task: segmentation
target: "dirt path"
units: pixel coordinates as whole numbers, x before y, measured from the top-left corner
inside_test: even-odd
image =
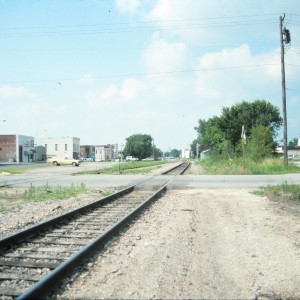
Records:
[[[85,270],[73,280],[57,298],[72,299],[110,298],[141,299],[159,298],[164,299],[202,298],[237,299],[270,299],[291,297],[300,299],[300,231],[299,206],[270,201],[262,197],[250,194],[248,190],[227,189],[225,190],[195,190],[169,191],[166,196],[154,204],[138,221],[113,242],[113,247],[107,249],[91,262]]]

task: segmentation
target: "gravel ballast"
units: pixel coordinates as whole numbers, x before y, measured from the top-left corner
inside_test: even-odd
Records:
[[[195,299],[203,298],[217,299],[270,299],[287,298],[300,299],[300,203],[281,200],[274,201],[251,193],[250,189],[223,189],[200,189],[168,190],[166,194],[143,212],[139,218],[129,226],[75,274],[65,281],[58,291],[51,295],[51,299],[109,299],[113,298],[128,299]],[[0,213],[0,237],[6,236],[16,231],[61,214],[74,208],[101,198],[98,190],[66,200],[50,200],[45,202],[29,203]],[[201,174],[203,171],[199,165],[190,167],[190,174]]]
[[[254,195],[245,189],[207,190],[193,190],[168,191],[166,195],[150,207],[137,222],[133,224],[104,251],[90,262],[83,272],[72,278],[72,282],[65,285],[60,293],[52,298],[63,299],[109,299],[113,298],[128,299],[185,299],[213,298],[228,299],[255,299],[300,298],[300,237],[299,206],[285,203],[270,201],[263,197]]]

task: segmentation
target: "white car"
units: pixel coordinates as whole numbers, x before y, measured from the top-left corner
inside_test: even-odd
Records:
[[[136,158],[132,156],[126,156],[126,161],[138,161],[138,158]]]

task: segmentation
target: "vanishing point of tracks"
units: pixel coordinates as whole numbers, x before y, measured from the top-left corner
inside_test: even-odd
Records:
[[[126,225],[142,211],[145,207],[158,198],[166,191],[168,182],[163,182],[155,192],[148,184],[153,177],[145,181],[87,205],[44,222],[0,240],[0,293],[1,299],[38,299],[50,293],[65,277],[74,272],[75,268],[83,264],[105,244],[109,239]],[[176,176],[184,173],[190,164],[184,162],[168,171],[163,173]]]

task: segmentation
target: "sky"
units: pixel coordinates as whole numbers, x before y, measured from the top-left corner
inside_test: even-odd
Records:
[[[21,134],[36,137],[79,137],[81,145],[95,144],[100,145],[125,143],[126,138],[134,134],[150,134],[157,148],[164,150],[188,148],[197,135],[195,128],[199,120],[221,115],[222,107],[229,107],[237,103],[265,99],[282,110],[279,17],[284,16],[284,26],[291,32],[291,43],[285,46],[285,61],[287,108],[288,141],[300,136],[300,0],[290,0],[115,0],[0,0],[0,134]],[[278,142],[282,137],[282,129],[278,134]]]

